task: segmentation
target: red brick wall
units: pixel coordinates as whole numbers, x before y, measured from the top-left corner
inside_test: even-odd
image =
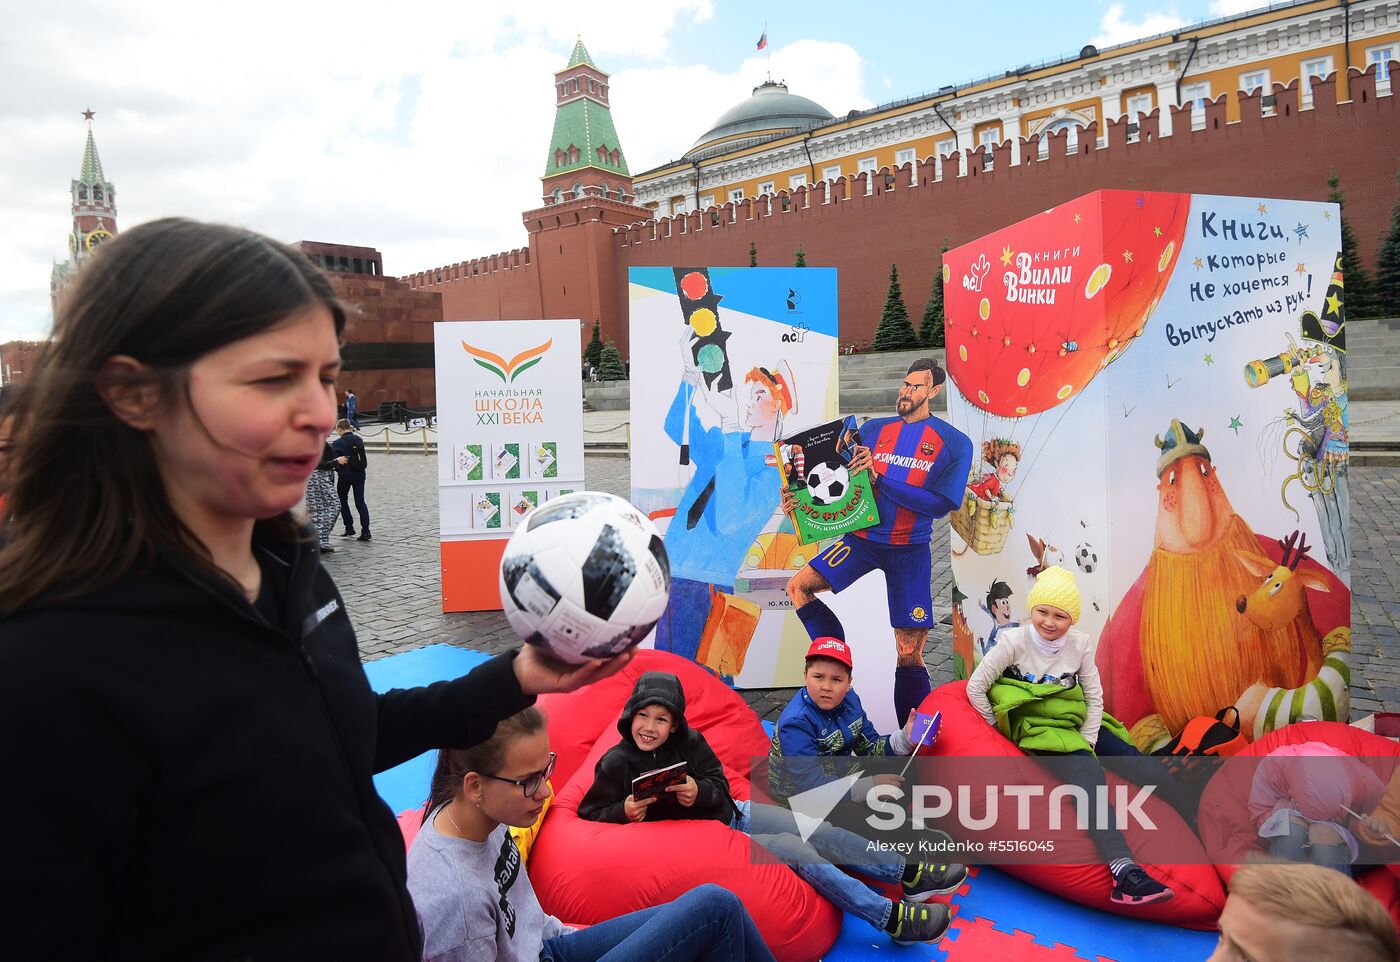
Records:
[[[1099,187],[1325,200],[1329,173],[1338,172],[1361,259],[1372,266],[1396,200],[1397,159],[1400,155],[1400,99],[1375,96],[1373,74],[1353,78],[1351,102],[1337,104],[1331,81],[1315,85],[1313,110],[1297,111],[1297,89],[1277,89],[1276,116],[1263,118],[1255,101],[1244,102],[1242,122],[1225,124],[1223,97],[1207,109],[1207,130],[1191,132],[1189,108],[1173,114],[1174,135],[1127,143],[1126,124],[1110,124],[1107,149],[1093,150],[1094,133],[1081,133],[1079,153],[1066,157],[1061,137],[1046,161],[1035,160],[1036,143],[1022,142],[1023,165],[1011,166],[1009,142],[993,150],[993,171],[980,173],[980,152],[969,157],[969,175],[936,181],[932,162],[919,162],[912,187],[909,167],[895,171],[896,186],[886,191],[883,173],[875,175],[875,193],[865,196],[865,174],[852,179],[849,199],[823,204],[824,183],[795,192],[788,213],[766,197],[716,209],[721,224],[711,227],[709,214],[692,213],[645,224],[618,235],[617,297],[625,297],[628,266],[747,266],[750,241],[756,245],[761,266],[791,266],[798,244],[805,248],[807,265],[838,267],[842,342],[869,343],[883,307],[891,263],[897,263],[906,305],[916,325],[927,299],[939,247],[954,247]],[[1156,130],[1155,112],[1143,122],[1143,131]],[[848,186],[843,179],[831,187],[839,199]],[[956,171],[956,160],[949,160],[944,169]]]
[[[23,384],[34,371],[43,352],[47,345],[47,341],[12,341],[0,345],[0,383],[9,384]]]
[[[349,354],[355,345],[400,344],[433,344],[433,323],[443,319],[442,295],[434,291],[412,289],[397,278],[349,274],[328,273],[334,289],[349,311],[344,337]],[[380,402],[400,400],[413,407],[428,407],[436,404],[434,371],[432,367],[363,370],[347,369],[341,376],[341,386],[352,385],[358,397],[360,408],[368,412],[376,409]]]
[[[1331,171],[1338,172],[1362,261],[1373,266],[1396,199],[1396,158],[1400,156],[1400,99],[1376,96],[1372,70],[1353,73],[1350,102],[1337,104],[1333,81],[1314,82],[1312,110],[1298,111],[1296,86],[1276,86],[1275,116],[1262,117],[1256,97],[1241,95],[1242,121],[1226,123],[1224,96],[1206,108],[1206,130],[1191,131],[1190,109],[1172,109],[1173,136],[1159,136],[1157,113],[1145,117],[1140,141],[1129,144],[1126,123],[1110,123],[1105,149],[1095,149],[1095,128],[1081,134],[1079,152],[1067,156],[1063,132],[1055,138],[1049,159],[1038,160],[1035,141],[1021,141],[1022,164],[1013,167],[1009,142],[992,149],[993,170],[982,172],[980,150],[969,157],[969,174],[939,179],[932,159],[894,171],[895,187],[886,190],[884,172],[874,175],[874,193],[865,196],[866,174],[830,185],[833,202],[825,203],[826,183],[796,190],[785,213],[777,199],[761,198],[704,212],[644,222],[637,207],[591,198],[525,212],[530,247],[404,277],[412,287],[441,292],[444,316],[450,319],[578,317],[585,321],[584,341],[594,319],[627,356],[627,268],[631,266],[747,266],[750,241],[756,245],[760,266],[790,266],[800,243],[809,265],[838,267],[843,341],[868,345],[884,304],[890,263],[897,263],[907,308],[917,324],[927,298],[939,247],[959,244],[1098,188],[1119,188],[1323,200]],[[945,171],[957,171],[957,157],[944,161]]]

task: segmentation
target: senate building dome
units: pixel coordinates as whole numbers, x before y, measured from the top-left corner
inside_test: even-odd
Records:
[[[697,160],[743,147],[775,135],[804,129],[834,119],[830,112],[810,99],[790,93],[786,85],[770,79],[754,88],[751,97],[730,108],[701,136],[685,155],[688,160]]]

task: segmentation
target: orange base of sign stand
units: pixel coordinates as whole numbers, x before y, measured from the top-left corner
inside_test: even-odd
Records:
[[[442,608],[443,612],[502,610],[499,588],[499,567],[508,539],[445,541],[440,543],[442,594]]]

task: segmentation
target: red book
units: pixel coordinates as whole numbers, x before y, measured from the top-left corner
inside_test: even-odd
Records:
[[[632,780],[632,795],[636,802],[655,797],[659,798],[668,796],[666,789],[671,786],[683,784],[687,777],[687,762],[681,761],[669,766],[644,773]]]

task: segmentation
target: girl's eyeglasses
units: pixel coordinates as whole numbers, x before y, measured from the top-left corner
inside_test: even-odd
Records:
[[[531,774],[521,779],[514,779],[491,774],[481,773],[485,777],[519,786],[526,797],[531,797],[537,794],[544,782],[548,780],[555,768],[557,757],[555,753],[551,752],[546,766],[543,770]]]

